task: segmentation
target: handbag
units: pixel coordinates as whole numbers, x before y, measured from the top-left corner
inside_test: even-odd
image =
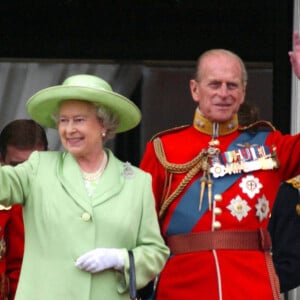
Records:
[[[136,278],[134,261],[133,252],[130,250],[128,250],[129,260],[129,288],[130,300],[138,300],[136,290]]]
[[[137,290],[136,287],[136,276],[135,269],[134,258],[132,250],[128,250],[129,260],[129,289],[130,299],[133,300],[143,300],[150,299],[153,293],[153,289],[154,283],[153,281],[149,282],[144,288]]]

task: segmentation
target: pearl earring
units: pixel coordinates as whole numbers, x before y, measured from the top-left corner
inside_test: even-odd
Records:
[[[102,137],[105,137],[106,136],[106,132],[102,132]]]

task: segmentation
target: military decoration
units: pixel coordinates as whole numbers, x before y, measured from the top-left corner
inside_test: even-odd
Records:
[[[248,176],[244,177],[239,185],[241,188],[243,193],[247,194],[249,198],[251,198],[252,199],[255,195],[259,193],[261,188],[262,188],[262,184],[260,183],[258,178],[257,178],[252,175],[246,175]]]
[[[203,174],[200,180],[200,193],[199,206],[199,210],[200,212],[202,206],[205,187],[207,186],[208,188],[208,202],[209,210],[211,210],[212,206],[212,188],[213,182],[211,177],[210,166],[216,159],[220,151],[218,147],[219,145],[219,140],[214,137],[213,137],[211,141],[209,142],[209,146],[207,150],[206,150],[202,160],[202,164],[201,169],[202,167]],[[218,132],[218,129],[213,130]],[[215,124],[216,126],[219,124]]]
[[[238,195],[237,197],[231,200],[229,206],[228,204],[227,208],[231,213],[231,215],[235,217],[240,221],[245,217],[249,214],[248,213],[251,209],[246,200],[244,200]]]
[[[264,194],[262,197],[258,199],[258,203],[255,205],[256,209],[256,215],[258,218],[261,223],[265,218],[269,217],[268,216],[269,211],[270,213],[269,202],[266,198]]]
[[[225,166],[217,162],[218,163],[213,164],[213,165],[210,169],[210,171],[212,174],[214,178],[222,177],[227,174],[226,168]]]
[[[270,148],[265,145],[250,145],[246,143],[244,144],[237,144],[237,149],[230,150],[225,152],[215,152],[213,158],[210,162],[210,171],[214,178],[221,177],[227,175],[242,173],[242,172],[247,173],[258,170],[270,170],[280,167],[276,155],[276,148],[274,147]]]

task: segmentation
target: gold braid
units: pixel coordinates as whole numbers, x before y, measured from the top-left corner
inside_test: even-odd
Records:
[[[202,168],[203,163],[207,158],[208,155],[206,150],[202,150],[197,156],[190,161],[186,163],[182,164],[178,164],[170,163],[166,160],[166,156],[160,138],[156,138],[153,140],[154,148],[155,152],[158,159],[166,171],[170,173],[170,177],[174,173],[183,173],[188,172],[183,179],[171,195],[165,194],[161,202],[162,204],[159,213],[159,218],[162,218],[167,209],[174,200],[182,191],[191,180]],[[170,186],[170,180],[168,185]]]

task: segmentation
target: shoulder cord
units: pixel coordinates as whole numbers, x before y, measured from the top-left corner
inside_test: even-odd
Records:
[[[206,161],[208,155],[207,151],[203,150],[194,158],[190,161],[186,163],[182,164],[178,164],[170,163],[166,160],[166,158],[162,143],[160,138],[155,138],[153,141],[155,153],[159,161],[165,169],[167,174],[171,174],[166,176],[166,180],[164,186],[164,194],[161,200],[162,204],[159,211],[159,218],[162,218],[165,212],[170,205],[174,200],[182,191],[191,180],[202,168],[204,161]],[[166,192],[166,188],[171,186],[171,181],[173,173],[184,173],[187,172],[187,173],[183,179],[170,196],[169,193],[169,188]]]

